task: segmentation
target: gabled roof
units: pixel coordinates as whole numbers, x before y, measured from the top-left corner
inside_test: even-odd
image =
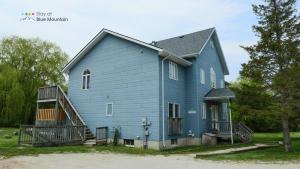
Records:
[[[83,49],[63,68],[63,72],[66,73],[79,61],[84,57],[86,53],[87,53],[100,41],[108,34],[118,37],[143,46],[150,48],[159,52],[159,55],[163,57],[169,57],[167,58],[181,65],[186,66],[190,66],[192,63],[184,59],[177,56],[171,52],[168,52],[170,51],[158,47],[130,37],[117,33],[107,29],[102,29]]]
[[[228,88],[220,88],[214,89],[214,88],[210,90],[204,97],[205,100],[218,100],[227,99],[231,99],[235,98],[235,95],[233,91],[232,91]]]
[[[179,36],[172,38],[161,40],[155,43],[156,46],[167,50],[182,58],[186,58],[197,57],[202,52],[204,48],[211,38],[213,39],[215,43],[216,49],[219,55],[221,64],[223,68],[224,74],[228,75],[229,73],[228,69],[222,49],[216,32],[215,28],[211,28],[204,30],[184,35]]]
[[[159,41],[157,41],[156,46],[170,51],[179,56],[182,57],[186,55],[196,53],[198,54],[200,51],[204,46],[206,42],[210,37],[213,32],[214,32],[214,28],[209,28],[211,29],[208,29],[192,33],[175,37]]]

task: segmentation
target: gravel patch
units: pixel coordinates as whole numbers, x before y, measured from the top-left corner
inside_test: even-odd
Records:
[[[265,163],[259,162],[243,162],[221,161],[214,161],[195,159],[193,155],[177,155],[163,156],[159,155],[153,156],[148,155],[142,156],[124,154],[104,153],[85,153],[79,154],[48,154],[36,156],[21,156],[3,160],[0,160],[0,169],[170,169],[202,169],[200,168],[209,169],[249,169],[253,168],[258,169],[300,169],[300,162],[289,163],[287,162]]]

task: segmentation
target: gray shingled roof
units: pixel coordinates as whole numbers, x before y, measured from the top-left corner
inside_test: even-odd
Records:
[[[222,88],[214,89],[214,88],[208,92],[205,96],[205,98],[204,96],[205,100],[215,100],[222,99],[231,98],[235,98],[235,95],[233,91],[232,91],[228,88]]]
[[[196,32],[167,39],[159,41],[156,44],[156,46],[167,50],[179,56],[187,55],[188,54],[199,53],[202,48],[207,40],[214,29],[215,28],[212,28],[208,29]]]

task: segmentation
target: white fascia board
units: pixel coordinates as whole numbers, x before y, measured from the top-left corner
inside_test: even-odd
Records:
[[[179,64],[183,66],[188,66],[192,65],[192,63],[182,58],[181,58],[170,52],[165,50],[162,51],[161,52],[160,50],[159,55],[163,57],[168,57],[169,60],[174,61],[174,62]]]

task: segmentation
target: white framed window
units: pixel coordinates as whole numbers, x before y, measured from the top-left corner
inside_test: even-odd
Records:
[[[200,68],[200,82],[201,84],[205,84],[205,72],[203,68]]]
[[[227,103],[221,103],[223,104],[222,109],[223,107],[223,120],[225,120],[225,122],[228,118],[227,114],[228,116],[228,110]]]
[[[82,89],[86,90],[89,89],[90,85],[90,78],[91,74],[89,69],[88,69],[84,70],[84,71],[82,75]]]
[[[202,108],[201,113],[202,111],[202,119],[206,119],[207,112],[206,109],[206,103],[202,103],[201,108]]]
[[[215,48],[213,40],[210,40],[210,44],[211,48]]]
[[[107,103],[106,106],[106,116],[112,116],[113,114],[113,103]]]
[[[210,69],[210,76],[211,86],[212,88],[216,88],[216,74],[212,66]]]
[[[220,84],[220,88],[224,88],[224,81],[225,80],[221,79]]]
[[[168,110],[169,114],[169,118],[179,118],[180,112],[180,108],[179,104],[175,103],[169,103],[169,112]]]
[[[171,61],[169,61],[169,78],[174,80],[178,80],[178,68],[177,64]]]

